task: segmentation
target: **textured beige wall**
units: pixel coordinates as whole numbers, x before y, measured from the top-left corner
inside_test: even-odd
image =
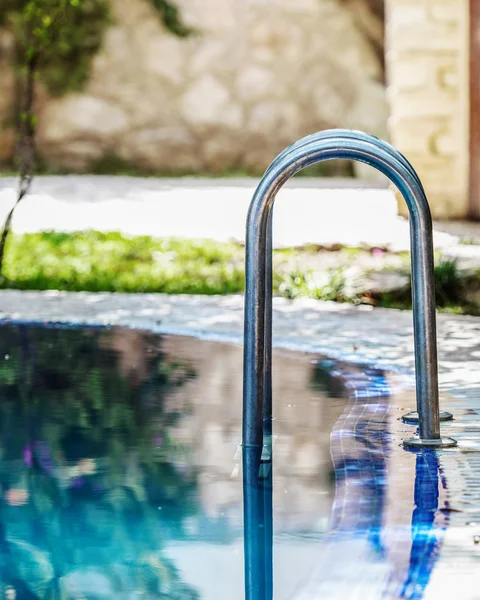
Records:
[[[381,61],[370,40],[382,25],[367,8],[355,10],[342,0],[177,0],[184,19],[198,34],[186,40],[176,38],[164,30],[149,0],[111,0],[115,22],[106,33],[103,49],[95,58],[91,78],[83,93],[43,102],[39,122],[39,147],[49,162],[82,168],[106,155],[114,154],[126,161],[161,170],[203,171],[242,168],[264,169],[280,150],[300,137],[323,128],[340,126],[366,129],[378,135],[386,135],[387,106]]]
[[[425,186],[434,218],[461,217],[467,215],[469,163],[469,0],[387,0],[387,74],[389,82],[387,93],[391,111],[389,126],[392,143],[400,149],[411,161],[418,172]],[[400,201],[401,212],[406,213],[406,205]]]

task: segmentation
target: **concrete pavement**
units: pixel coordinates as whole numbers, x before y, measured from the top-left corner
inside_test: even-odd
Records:
[[[13,227],[16,232],[34,232],[48,230],[73,231],[91,228],[104,231],[120,231],[126,234],[166,237],[210,238],[220,241],[244,241],[246,214],[258,180],[253,178],[235,179],[212,179],[190,178],[167,179],[114,176],[69,175],[36,177],[31,194],[22,201],[15,214]],[[336,244],[352,246],[386,247],[396,251],[409,249],[409,233],[408,222],[397,215],[397,205],[393,192],[386,186],[368,187],[364,182],[353,180],[295,178],[279,193],[275,213],[275,247],[299,246],[311,243],[329,247]],[[0,178],[0,219],[4,219],[15,199],[17,181],[14,177]],[[435,243],[438,248],[447,248],[457,244],[458,236],[436,231]]]

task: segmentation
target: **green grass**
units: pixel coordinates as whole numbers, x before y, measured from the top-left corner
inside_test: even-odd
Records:
[[[5,278],[0,281],[0,288],[27,290],[52,290],[106,292],[222,295],[244,292],[244,249],[240,244],[216,242],[209,240],[156,239],[148,236],[129,237],[118,233],[86,231],[67,234],[50,232],[10,236],[5,259]],[[288,298],[307,297],[325,300],[364,303],[393,308],[411,308],[411,286],[373,296],[369,293],[350,292],[344,268],[319,270],[302,268],[319,249],[314,246],[301,249],[285,249],[274,252],[274,293]],[[469,314],[480,314],[480,305],[474,301],[471,292],[480,290],[480,274],[463,277],[454,261],[440,260],[435,269],[437,307],[446,312]],[[360,250],[354,248],[346,250],[353,258]]]
[[[219,243],[206,240],[199,241],[168,239],[155,239],[147,236],[129,237],[116,233],[103,233],[91,231],[68,234],[47,232],[36,234],[12,235],[7,246],[5,269],[6,281],[0,282],[1,287],[28,290],[49,290],[125,292],[147,292],[205,294],[222,294],[237,293],[243,290],[244,283],[243,254],[240,245]]]
[[[224,243],[207,240],[157,239],[147,236],[130,237],[114,232],[85,231],[72,233],[47,232],[34,234],[11,234],[7,247],[5,263],[5,279],[0,282],[0,288],[27,290],[52,290],[139,293],[201,294],[207,295],[241,293],[244,289],[244,247],[235,243]],[[301,249],[283,249],[275,252],[274,292],[289,298],[304,296],[326,300],[349,301],[344,292],[345,283],[342,269],[317,272],[310,270],[299,270],[289,265],[301,263],[301,257],[317,253],[318,248],[312,246]]]
[[[344,302],[347,301],[354,301],[355,299],[349,298],[345,292],[346,283],[343,268],[337,269],[329,269],[321,273],[313,271],[299,272],[288,272],[281,275],[275,273],[274,282],[274,290],[281,295],[290,299],[301,297],[308,297],[328,301]]]

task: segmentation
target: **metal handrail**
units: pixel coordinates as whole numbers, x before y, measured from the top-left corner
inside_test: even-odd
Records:
[[[426,196],[420,181],[412,166],[398,151],[378,138],[357,132],[332,130],[314,135],[299,141],[281,154],[266,171],[253,197],[247,218],[244,350],[244,388],[242,445],[243,451],[245,554],[247,600],[271,597],[271,577],[263,575],[263,581],[255,581],[255,561],[262,554],[260,550],[270,546],[271,526],[265,533],[265,516],[261,507],[272,502],[268,494],[259,501],[258,491],[266,488],[261,476],[262,450],[267,446],[267,455],[270,450],[272,411],[271,376],[271,319],[272,303],[271,228],[273,204],[277,193],[292,176],[308,166],[330,159],[349,159],[366,163],[382,172],[396,185],[406,201],[410,215],[410,221],[416,389],[419,435],[404,440],[404,446],[437,448],[456,446],[455,440],[440,436],[440,425],[436,332],[433,240],[432,221]],[[263,513],[263,523],[260,537],[258,527]],[[271,490],[271,480],[267,486]]]
[[[405,156],[387,142],[379,138],[367,135],[363,132],[349,129],[336,129],[317,132],[304,137],[288,147],[276,157],[267,170],[265,174],[269,173],[277,163],[293,153],[298,149],[312,142],[317,142],[334,137],[354,142],[368,139],[374,141],[377,146],[402,163],[405,168],[425,194],[421,181],[412,165]],[[272,262],[273,240],[273,209],[269,216],[267,235],[266,274],[265,341],[265,369],[264,404],[264,417],[268,419],[267,413],[271,415],[271,375],[272,321],[272,303],[267,301],[271,294],[272,275],[273,267]],[[418,411],[411,411],[401,417],[405,422],[411,424],[419,423]],[[440,411],[439,416],[440,422],[451,420],[454,415],[445,411]]]
[[[377,137],[368,135],[361,131],[349,129],[332,129],[317,132],[304,137],[292,144],[279,154],[270,165],[266,172],[267,173],[272,169],[275,164],[299,148],[307,144],[331,138],[331,136],[338,138],[349,140],[364,140],[367,138],[375,141],[376,145],[394,156],[400,161],[416,180],[419,186],[423,188],[422,184],[415,170],[407,158],[387,142]]]

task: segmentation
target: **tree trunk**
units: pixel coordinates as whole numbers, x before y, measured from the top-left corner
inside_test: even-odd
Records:
[[[27,69],[24,89],[25,93],[24,107],[19,116],[19,124],[18,133],[19,137],[17,145],[17,155],[20,180],[17,198],[3,225],[0,241],[0,279],[4,279],[4,260],[6,244],[11,228],[14,212],[20,202],[28,193],[33,179],[35,162],[35,125],[33,112],[35,97],[35,80],[38,58],[35,53],[27,62]]]

